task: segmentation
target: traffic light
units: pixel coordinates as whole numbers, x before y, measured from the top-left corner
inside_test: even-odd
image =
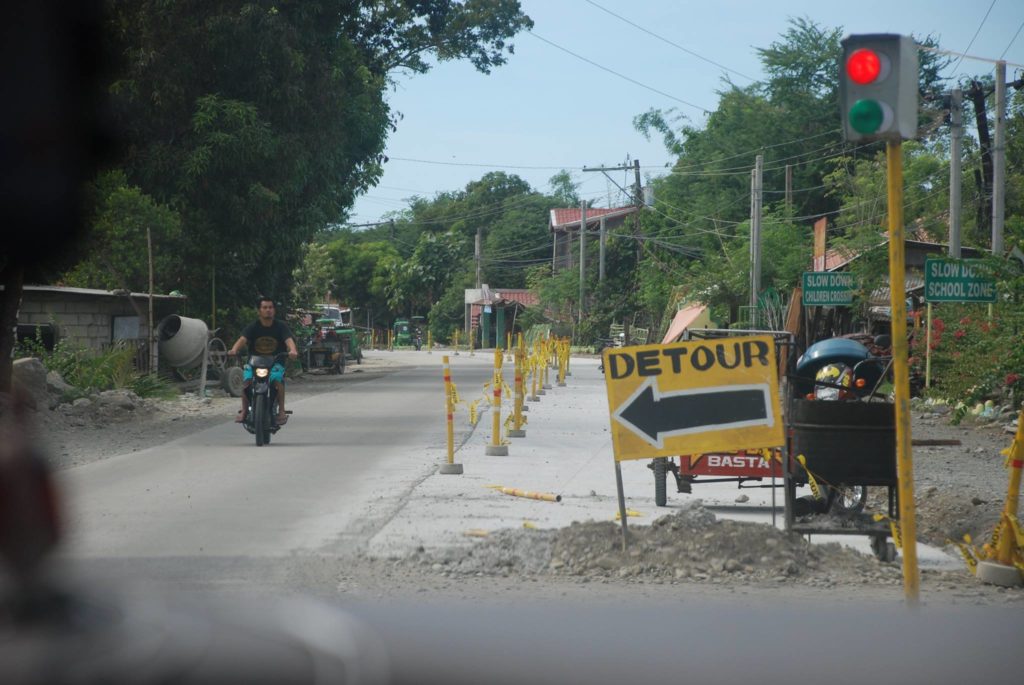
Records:
[[[916,138],[918,114],[918,54],[916,44],[912,37],[893,34],[860,34],[847,36],[842,42],[843,54],[840,69],[840,86],[839,90],[844,137],[847,141],[896,140]]]

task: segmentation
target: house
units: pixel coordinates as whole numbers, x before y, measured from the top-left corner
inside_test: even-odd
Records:
[[[527,289],[510,289],[492,290],[485,284],[479,289],[467,289],[465,293],[466,315],[466,330],[471,336],[476,329],[480,331],[480,347],[506,347],[508,333],[515,334],[522,327],[517,327],[517,320],[524,309],[540,304],[536,294]]]
[[[33,337],[38,329],[49,348],[58,341],[66,340],[74,345],[94,350],[101,350],[120,340],[145,342],[149,335],[149,315],[150,295],[143,293],[136,293],[120,290],[113,291],[45,285],[26,285],[23,289],[21,304],[18,315],[18,340]],[[181,295],[152,295],[153,319],[157,324],[164,317],[180,311],[187,299]]]
[[[572,267],[574,258],[572,246],[574,235],[578,235],[582,221],[582,209],[577,208],[557,208],[550,211],[549,228],[553,238],[552,257],[552,273]],[[621,227],[629,216],[636,214],[640,208],[636,206],[627,206],[612,208],[587,208],[586,213],[586,232],[596,232],[603,237],[606,231]]]

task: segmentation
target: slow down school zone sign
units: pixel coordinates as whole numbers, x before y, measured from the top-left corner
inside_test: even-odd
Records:
[[[772,336],[750,336],[620,348],[605,348],[604,365],[614,452],[616,461],[781,446],[784,436],[779,398],[775,346]]]

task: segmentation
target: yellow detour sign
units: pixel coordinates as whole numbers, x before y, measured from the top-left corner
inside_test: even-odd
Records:
[[[775,344],[772,336],[753,336],[702,340],[670,344],[604,349],[604,366],[615,460],[624,460],[780,446],[785,439],[779,402]]]

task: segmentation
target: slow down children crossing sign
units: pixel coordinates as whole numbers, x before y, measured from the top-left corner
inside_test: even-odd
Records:
[[[605,348],[604,365],[614,452],[616,461],[778,446],[783,444],[783,429],[778,393],[777,367],[774,340],[769,336],[752,336],[619,348]]]

